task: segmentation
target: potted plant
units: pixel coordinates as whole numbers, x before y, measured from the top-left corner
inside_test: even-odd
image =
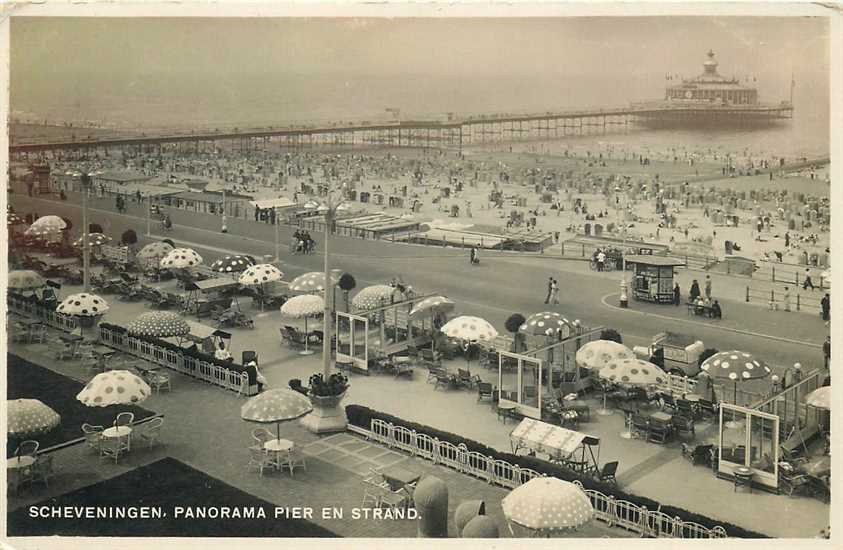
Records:
[[[347,426],[347,419],[344,408],[339,405],[349,386],[347,377],[341,373],[333,373],[326,379],[322,373],[316,373],[309,378],[309,391],[308,395],[314,410],[301,420],[301,424],[313,433],[324,433],[345,431]]]

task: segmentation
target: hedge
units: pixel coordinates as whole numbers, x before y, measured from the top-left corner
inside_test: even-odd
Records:
[[[478,442],[453,433],[443,431],[424,425],[405,420],[401,418],[363,406],[351,404],[345,407],[349,423],[367,430],[371,429],[371,420],[376,419],[406,428],[455,445],[463,444],[470,451],[478,452],[496,460],[503,460],[523,468],[529,468],[539,473],[569,481],[579,481],[585,489],[592,489],[619,500],[625,500],[651,511],[659,510],[671,517],[678,517],[685,522],[694,522],[711,529],[719,525],[725,529],[729,537],[738,538],[769,538],[768,536],[698,514],[675,506],[663,505],[654,500],[626,492],[613,485],[609,485],[595,480],[591,477],[582,475],[562,466],[534,457],[517,455],[502,452]]]

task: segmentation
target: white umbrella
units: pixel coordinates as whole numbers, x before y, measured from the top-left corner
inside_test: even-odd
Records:
[[[241,408],[241,418],[245,420],[260,423],[276,423],[278,440],[280,438],[280,423],[298,418],[314,410],[311,403],[305,396],[298,392],[287,388],[268,389],[248,400]]]
[[[88,233],[88,247],[97,247],[106,244],[113,239],[101,233]],[[83,245],[83,241],[84,237],[81,237],[73,243],[73,247],[81,248]]]
[[[141,248],[136,255],[137,258],[146,259],[155,259],[164,257],[175,248],[168,243],[159,241],[150,243]]]
[[[648,386],[661,384],[667,380],[668,376],[665,372],[656,365],[636,358],[626,358],[616,360],[612,362],[604,368],[599,371],[599,376],[614,383],[635,386]]]
[[[258,264],[249,267],[240,275],[238,282],[246,286],[252,286],[259,285],[260,289],[260,295],[261,309],[263,312],[264,302],[264,295],[263,284],[281,280],[284,274],[277,268],[270,264]]]
[[[805,400],[806,405],[821,409],[831,410],[831,396],[832,394],[830,386],[825,386],[816,389],[806,395]]]
[[[410,318],[418,317],[424,315],[446,313],[452,311],[455,307],[455,303],[446,297],[442,296],[431,296],[416,304],[410,312]]]
[[[284,274],[276,267],[270,264],[258,264],[249,267],[242,273],[238,279],[239,283],[247,286],[262,285],[266,283],[282,280]]]
[[[308,347],[308,343],[307,318],[318,316],[324,312],[325,303],[322,297],[315,295],[306,294],[293,297],[285,302],[280,309],[282,315],[292,318],[299,319],[304,319],[305,325],[305,348],[300,354],[307,355],[314,353]]]
[[[536,477],[516,488],[503,499],[501,504],[506,517],[510,521],[534,531],[538,534],[545,534],[549,536],[552,532],[578,528],[593,519],[594,511],[590,500],[581,487],[554,477]]]
[[[440,329],[446,336],[471,342],[481,340],[490,342],[498,336],[497,330],[486,320],[475,316],[460,316],[451,320]]]
[[[177,336],[184,336],[190,332],[190,325],[179,315],[173,312],[159,311],[142,313],[138,318],[128,324],[126,328],[129,334],[142,336],[163,338]]]
[[[325,277],[323,272],[308,272],[292,280],[289,286],[290,290],[297,292],[319,292],[325,290]],[[331,273],[331,280],[333,285],[337,284],[342,273],[340,270],[333,270]]]
[[[160,260],[160,267],[164,269],[184,269],[202,264],[203,260],[201,256],[192,249],[188,248],[175,248],[169,252]]]
[[[380,284],[366,287],[359,291],[352,300],[352,305],[359,310],[370,310],[381,306],[388,302],[390,298],[394,293],[396,289],[388,285]]]
[[[630,359],[635,358],[634,354],[629,348],[611,340],[595,340],[585,344],[577,350],[575,361],[578,367],[599,371],[600,370],[614,361],[621,359]]]
[[[109,309],[109,304],[102,298],[97,295],[89,293],[81,293],[68,296],[57,306],[56,311],[63,314],[84,317],[94,317],[106,313]]]
[[[114,370],[96,375],[76,396],[77,400],[88,406],[101,407],[140,403],[152,394],[148,384],[138,376],[127,370]]]
[[[34,228],[49,228],[55,231],[59,231],[67,227],[67,223],[61,217],[54,215],[47,215],[39,218],[29,227]]]
[[[48,241],[56,241],[61,240],[61,229],[51,226],[42,226],[36,227],[33,225],[28,228],[24,231],[24,235],[41,239]]]

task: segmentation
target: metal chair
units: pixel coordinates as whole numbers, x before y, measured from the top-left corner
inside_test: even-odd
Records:
[[[610,483],[617,486],[616,474],[619,463],[618,461],[614,461],[605,464],[600,471],[596,473],[597,479],[601,482]]]
[[[31,468],[31,481],[42,481],[46,487],[49,487],[49,479],[54,475],[53,462],[53,455],[48,454],[37,455],[35,462]]]
[[[39,442],[32,440],[25,440],[19,444],[15,452],[15,456],[20,457],[25,456],[36,457],[39,447]]]
[[[490,401],[494,399],[493,398],[494,389],[491,383],[481,382],[477,384],[478,393],[477,402],[487,397]]]
[[[145,442],[146,446],[150,447],[159,440],[161,430],[165,419],[161,417],[157,417],[139,426],[138,434],[141,440]]]
[[[114,426],[118,427],[125,426],[131,427],[133,423],[134,419],[134,413],[130,412],[123,412],[118,414],[114,422]]]
[[[263,475],[263,470],[266,468],[272,468],[273,466],[270,456],[263,448],[259,448],[254,446],[249,447],[250,458],[247,467],[254,467],[258,469],[262,477]]]
[[[83,432],[85,440],[88,446],[98,451],[100,450],[100,445],[102,437],[103,426],[97,426],[84,423],[81,428]]]

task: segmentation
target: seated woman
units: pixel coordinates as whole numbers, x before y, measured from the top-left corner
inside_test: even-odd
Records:
[[[695,301],[694,303],[695,307],[695,312],[698,316],[704,313],[704,308],[705,304],[703,299],[700,295]]]
[[[222,361],[229,361],[233,359],[231,353],[225,348],[225,344],[221,341],[219,344],[219,349],[216,350],[214,354],[215,358]]]

